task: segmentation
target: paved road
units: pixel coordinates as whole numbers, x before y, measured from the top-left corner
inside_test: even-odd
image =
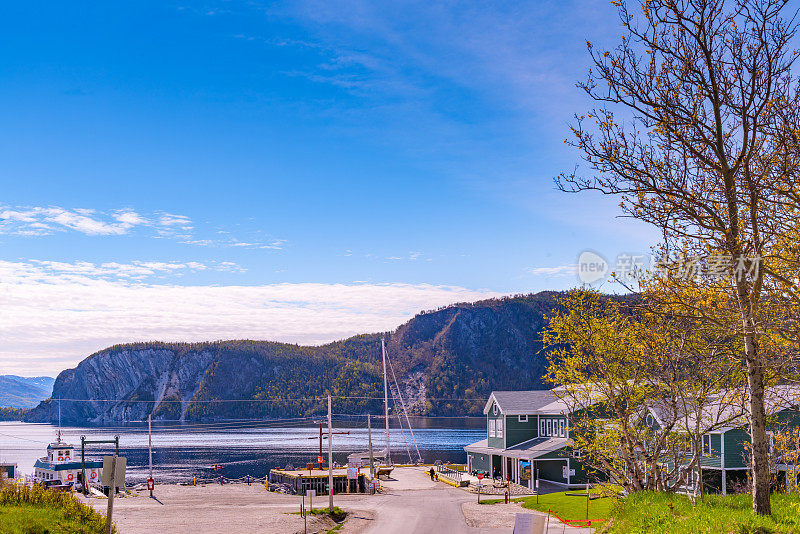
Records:
[[[442,485],[432,489],[422,489],[390,491],[386,494],[375,497],[368,501],[358,498],[339,497],[339,501],[345,506],[368,510],[374,514],[374,518],[368,522],[363,534],[501,534],[509,534],[509,529],[481,529],[468,527],[461,509],[461,504],[472,500],[472,496],[463,491]]]
[[[397,480],[384,483],[386,494],[374,496],[363,496],[347,495],[337,496],[337,505],[350,509],[368,511],[372,518],[359,520],[359,528],[353,531],[366,534],[511,534],[513,528],[477,528],[468,526],[462,511],[462,504],[476,500],[476,496],[463,490],[453,488],[445,484],[431,482],[422,471],[404,468]],[[560,534],[566,530],[569,534],[590,534],[592,529],[566,527],[558,521],[551,521],[547,534]],[[510,512],[537,513],[516,507]],[[494,506],[486,505],[486,512],[492,514]]]

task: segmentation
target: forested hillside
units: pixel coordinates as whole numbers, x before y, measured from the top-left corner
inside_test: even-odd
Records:
[[[34,407],[41,401],[50,397],[54,383],[54,379],[50,377],[24,377],[13,375],[0,375],[0,407],[25,408],[30,408]]]
[[[89,356],[76,367],[58,375],[52,398],[86,399],[86,402],[61,401],[64,421],[104,423],[145,419],[150,412],[157,419],[185,419],[292,417],[325,412],[325,395],[334,395],[336,413],[380,413],[383,393],[380,344],[381,334],[367,334],[316,347],[261,341],[231,341],[200,343],[142,343],[114,346]],[[555,308],[557,293],[548,292],[457,305],[421,313],[386,336],[387,348],[399,386],[414,413],[433,415],[479,414],[490,390],[535,389],[546,387],[541,378],[546,367],[546,355],[542,352],[541,331],[547,322],[545,316]],[[27,415],[28,421],[53,421],[58,415],[55,401],[45,401]]]

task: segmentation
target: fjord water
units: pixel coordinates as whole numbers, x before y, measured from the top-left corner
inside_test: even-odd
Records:
[[[218,477],[239,478],[246,476],[264,477],[271,468],[291,466],[300,467],[316,460],[319,450],[319,428],[313,421],[280,421],[204,423],[153,423],[153,461],[156,478],[161,482],[175,482]],[[424,462],[437,461],[463,463],[466,457],[463,446],[485,438],[485,420],[481,418],[448,418],[438,419],[418,417],[411,419],[414,435]],[[147,479],[148,447],[147,425],[138,423],[117,427],[62,427],[63,440],[76,446],[76,455],[79,460],[80,438],[83,434],[88,439],[112,439],[116,435],[120,435],[120,454],[127,457],[129,480],[135,482]],[[32,474],[35,460],[44,455],[46,446],[55,439],[57,428],[51,425],[14,422],[0,422],[0,462],[16,462],[21,473]],[[346,465],[348,453],[366,451],[368,443],[366,421],[334,421],[335,431],[350,433],[334,435],[334,463]],[[394,420],[390,433],[393,460],[396,464],[410,461],[405,444],[415,456],[411,435],[407,428],[402,433]],[[373,446],[376,451],[384,447],[385,433],[382,420],[375,418],[373,422]],[[87,456],[96,458],[111,451],[112,447],[94,445],[87,448]],[[323,442],[323,454],[327,461],[327,438]],[[220,465],[223,469],[215,470],[213,465]]]

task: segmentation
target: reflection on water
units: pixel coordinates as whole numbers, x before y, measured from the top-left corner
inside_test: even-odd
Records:
[[[300,466],[316,460],[319,450],[319,427],[311,420],[298,421],[232,422],[219,423],[153,424],[153,461],[158,481],[188,480],[193,477],[206,478],[222,475],[229,478],[238,478],[247,475],[262,477],[273,467]],[[393,461],[406,462],[409,458],[408,449],[414,457],[414,439],[424,460],[428,462],[437,461],[465,462],[464,446],[485,438],[485,420],[481,418],[434,418],[412,418],[413,439],[407,428],[403,431],[394,426],[390,432]],[[16,462],[22,473],[31,474],[35,459],[45,454],[45,446],[55,438],[56,428],[51,425],[10,422],[0,422],[0,462]],[[79,428],[62,427],[63,438],[80,449],[80,436],[85,435],[89,439],[108,439],[120,434],[121,454],[127,457],[129,480],[138,481],[146,479],[148,456],[147,424],[135,424],[122,427]],[[360,421],[334,421],[336,431],[349,433],[334,436],[334,462],[344,464],[349,453],[366,451],[368,446],[366,422]],[[385,433],[380,419],[373,419],[373,447],[377,451],[385,446]],[[87,446],[87,457],[95,457],[111,451],[109,447]],[[327,460],[327,439],[323,439],[323,454]],[[217,472],[211,467],[216,464],[224,467]]]

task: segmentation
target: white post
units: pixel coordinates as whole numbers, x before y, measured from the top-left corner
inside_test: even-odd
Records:
[[[370,471],[370,481],[374,480],[374,462],[373,449],[371,435],[371,416],[372,415],[368,414],[368,441],[369,449]]]
[[[151,417],[151,413],[148,417],[148,446],[149,452],[148,450],[149,458],[149,479],[153,479],[152,456],[152,440]],[[151,498],[153,497],[153,490],[151,489],[149,493]]]
[[[328,394],[328,453],[329,473],[328,477],[329,483],[329,509],[331,513],[334,506],[333,497],[334,487],[333,482],[332,451],[333,453],[332,444],[332,419],[331,396]]]
[[[387,382],[386,359],[385,343],[383,337],[381,341],[383,367],[384,389],[384,404],[385,426],[386,455],[385,457],[387,466],[391,465],[390,448],[390,434],[389,429],[388,406],[388,389]]]

